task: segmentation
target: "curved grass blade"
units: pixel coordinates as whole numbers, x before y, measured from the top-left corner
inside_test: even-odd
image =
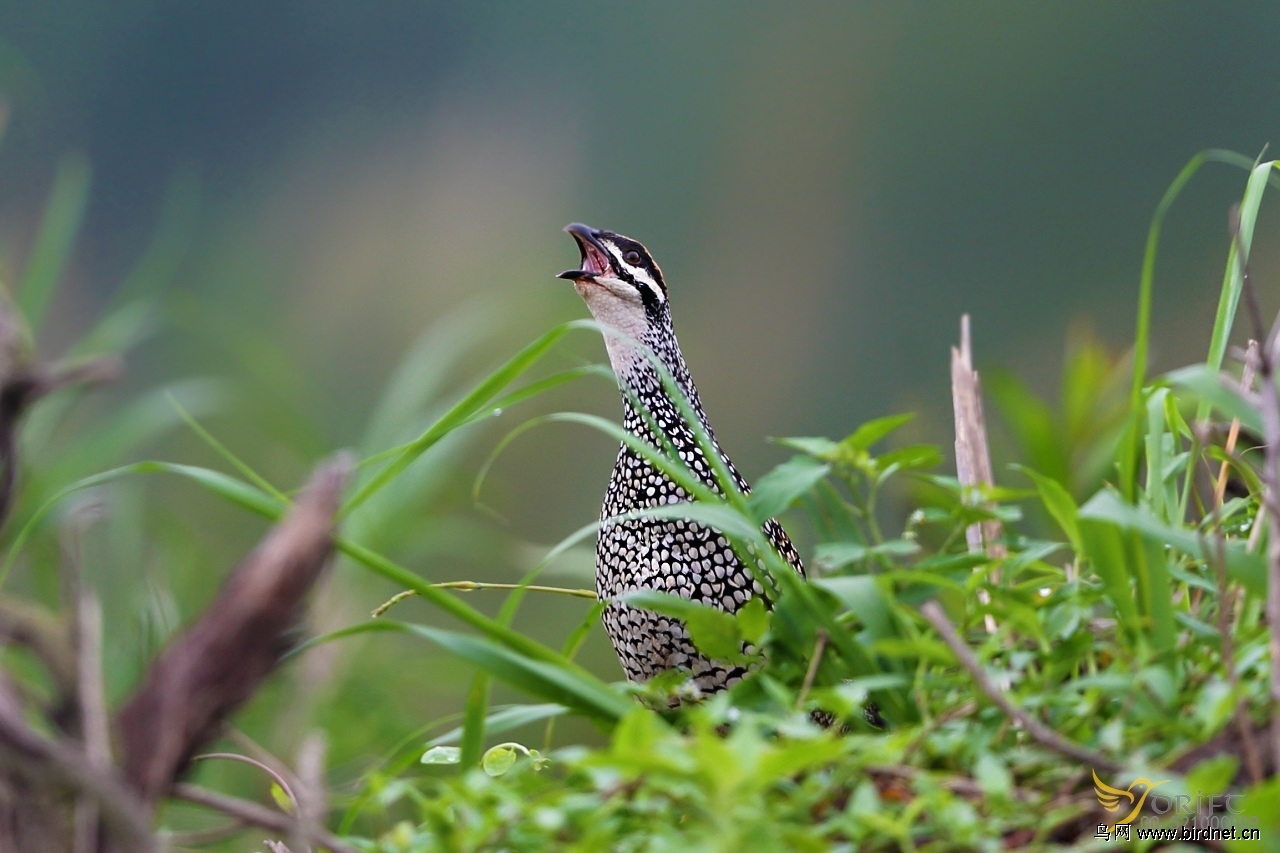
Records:
[[[81,224],[88,199],[91,177],[89,161],[81,155],[69,155],[59,163],[40,227],[18,290],[18,304],[33,336],[40,332],[46,312],[52,302]]]
[[[362,504],[392,481],[422,454],[454,429],[462,425],[513,381],[527,371],[552,349],[559,340],[574,329],[583,328],[586,321],[573,321],[552,328],[523,349],[483,380],[416,439],[405,446],[402,451],[372,477],[342,509],[343,517]]]
[[[418,635],[480,668],[516,688],[578,712],[608,726],[613,725],[635,706],[633,702],[603,682],[562,658],[561,662],[533,659],[487,637],[472,635],[421,625],[376,619],[317,637],[299,647],[298,653],[318,644],[370,632],[394,631]]]

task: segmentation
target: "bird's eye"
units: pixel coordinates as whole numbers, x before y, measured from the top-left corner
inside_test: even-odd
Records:
[[[641,261],[641,256],[639,252],[635,250],[630,250],[625,253],[623,257],[626,262],[632,264],[637,264]]]

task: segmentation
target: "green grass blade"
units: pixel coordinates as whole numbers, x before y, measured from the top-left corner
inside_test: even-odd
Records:
[[[181,405],[173,394],[167,392],[166,397],[177,412],[182,420],[201,440],[243,476],[251,484],[283,505],[291,503],[287,495],[275,487],[219,441],[207,430]]]
[[[18,295],[18,304],[33,335],[38,334],[48,309],[54,297],[80,227],[87,204],[91,179],[91,170],[87,159],[80,155],[70,155],[60,162],[31,255],[21,280]]]
[[[392,481],[428,449],[470,418],[508,385],[526,372],[543,357],[569,332],[575,329],[587,327],[587,321],[574,321],[553,328],[528,345],[478,384],[461,400],[416,439],[405,446],[398,455],[372,477],[343,507],[342,515],[349,514]]]
[[[1206,363],[1215,370],[1220,369],[1224,360],[1243,285],[1243,278],[1239,263],[1239,255],[1233,246],[1229,251],[1222,289],[1216,315]],[[1254,231],[1261,202],[1269,180],[1280,165],[1273,160],[1255,166],[1251,171],[1240,206],[1240,241],[1244,256],[1249,257]],[[1197,417],[1202,419],[1205,413],[1201,412]]]
[[[613,725],[635,706],[632,701],[598,679],[571,665],[554,661],[534,659],[488,637],[471,635],[420,625],[384,620],[375,620],[346,628],[315,638],[299,648],[299,652],[320,643],[371,632],[392,631],[414,634],[430,641],[518,689],[572,709],[606,725]]]
[[[62,500],[76,492],[115,481],[122,478],[146,474],[165,473],[181,476],[194,482],[234,504],[269,519],[277,520],[283,515],[286,505],[250,485],[223,473],[195,466],[155,461],[145,461],[123,466],[86,477],[59,490],[38,509],[21,529],[11,545],[0,571],[0,587],[2,587],[17,556],[36,527]]]
[[[1126,499],[1133,500],[1138,465],[1140,428],[1139,421],[1142,415],[1141,395],[1149,359],[1150,318],[1152,301],[1155,264],[1163,222],[1174,202],[1191,179],[1207,161],[1239,166],[1256,171],[1255,163],[1234,152],[1212,149],[1196,154],[1178,174],[1159,202],[1149,228],[1142,266],[1135,333],[1133,374],[1130,390],[1130,428],[1122,443],[1119,461],[1120,477],[1119,485]],[[1226,336],[1230,326],[1229,314],[1234,314],[1235,299],[1228,299],[1227,290],[1236,286],[1231,282],[1224,290],[1213,339],[1217,344],[1211,346],[1211,355],[1219,345],[1225,353]]]

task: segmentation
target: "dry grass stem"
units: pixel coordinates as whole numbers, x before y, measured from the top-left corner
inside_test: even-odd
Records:
[[[955,425],[955,444],[957,476],[967,503],[991,507],[983,496],[994,483],[986,431],[979,375],[973,368],[969,314],[961,317],[961,338],[959,347],[953,347],[951,353],[951,379]],[[970,553],[985,553],[992,561],[1008,556],[1004,545],[1002,525],[994,518],[970,526],[965,530]],[[986,613],[984,622],[987,632],[994,634],[997,628],[994,618]],[[979,598],[985,606],[991,602],[986,590],[979,590]],[[999,574],[994,570],[991,575],[992,582],[998,582]]]

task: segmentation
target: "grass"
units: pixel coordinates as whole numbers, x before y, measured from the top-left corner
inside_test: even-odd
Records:
[[[468,440],[479,424],[568,383],[601,377],[595,366],[547,373],[545,363],[571,336],[601,332],[588,320],[556,325],[476,382],[452,404],[419,397],[405,384],[459,345],[442,327],[416,347],[372,417],[338,546],[348,563],[427,602],[428,616],[398,611],[340,627],[297,648],[300,660],[361,637],[368,648],[396,636],[430,644],[467,664],[471,685],[447,732],[431,725],[380,744],[382,759],[332,773],[341,833],[362,849],[384,851],[498,849],[741,850],[1090,848],[1099,844],[1093,772],[1123,790],[1138,776],[1160,781],[1160,796],[1241,794],[1228,819],[1280,844],[1280,778],[1228,752],[1192,761],[1193,749],[1235,729],[1247,734],[1275,714],[1268,693],[1266,532],[1255,532],[1263,490],[1258,451],[1227,445],[1225,424],[1236,418],[1255,435],[1263,426],[1257,409],[1220,378],[1241,297],[1242,263],[1231,253],[1204,363],[1153,378],[1146,373],[1160,224],[1181,190],[1207,161],[1247,167],[1239,240],[1247,258],[1262,197],[1277,167],[1209,151],[1189,162],[1156,209],[1144,257],[1131,362],[1082,346],[1068,361],[1058,410],[1004,378],[993,393],[1021,456],[974,505],[957,480],[942,473],[938,447],[891,444],[908,414],[865,423],[840,440],[809,436],[782,440],[797,454],[742,494],[720,464],[717,491],[702,484],[676,455],[639,443],[611,420],[572,411],[532,418],[497,444],[495,453],[517,453],[525,430],[585,428],[632,446],[696,498],[696,503],[644,512],[695,519],[722,531],[773,595],[773,604],[730,615],[669,596],[638,594],[632,602],[683,618],[700,648],[721,657],[740,655],[745,642],[764,650],[756,672],[728,692],[668,711],[666,699],[687,689],[677,675],[641,687],[606,683],[574,660],[600,609],[588,602],[554,642],[539,641],[512,626],[529,594],[574,592],[536,581],[554,557],[591,539],[599,525],[588,523],[558,544],[516,585],[424,578],[392,555],[405,506],[428,497],[442,443]],[[40,440],[72,411],[69,401],[50,400],[32,450],[31,478],[5,534],[4,573],[46,565],[59,533],[52,521],[78,492],[162,473],[263,519],[280,518],[292,496],[232,451],[200,418],[218,395],[205,387],[156,409],[154,394],[119,407],[113,428],[72,432],[60,448]],[[88,188],[88,168],[76,161],[60,172],[17,302],[35,328],[51,304]],[[158,309],[161,289],[137,285],[90,336],[95,352],[127,347]],[[765,517],[805,512],[818,536],[807,583],[795,575],[760,532]],[[222,468],[152,460],[118,464],[156,434],[188,430]],[[1002,554],[970,553],[964,530],[988,519],[1002,523]],[[592,721],[604,741],[596,748],[557,733],[555,722],[571,715]],[[809,721],[815,710],[837,714],[847,732],[819,729]],[[914,502],[903,518],[884,512],[885,494]],[[496,682],[527,701],[493,703]],[[1217,500],[1220,472],[1232,474],[1232,497]],[[467,595],[501,596],[495,616]],[[159,248],[139,268],[164,276]],[[38,688],[39,678],[11,664],[12,674]],[[869,702],[878,708],[884,728],[866,722]],[[542,727],[536,744],[509,737]],[[705,450],[710,438],[689,418]],[[1075,475],[1080,459],[1096,477]]]

